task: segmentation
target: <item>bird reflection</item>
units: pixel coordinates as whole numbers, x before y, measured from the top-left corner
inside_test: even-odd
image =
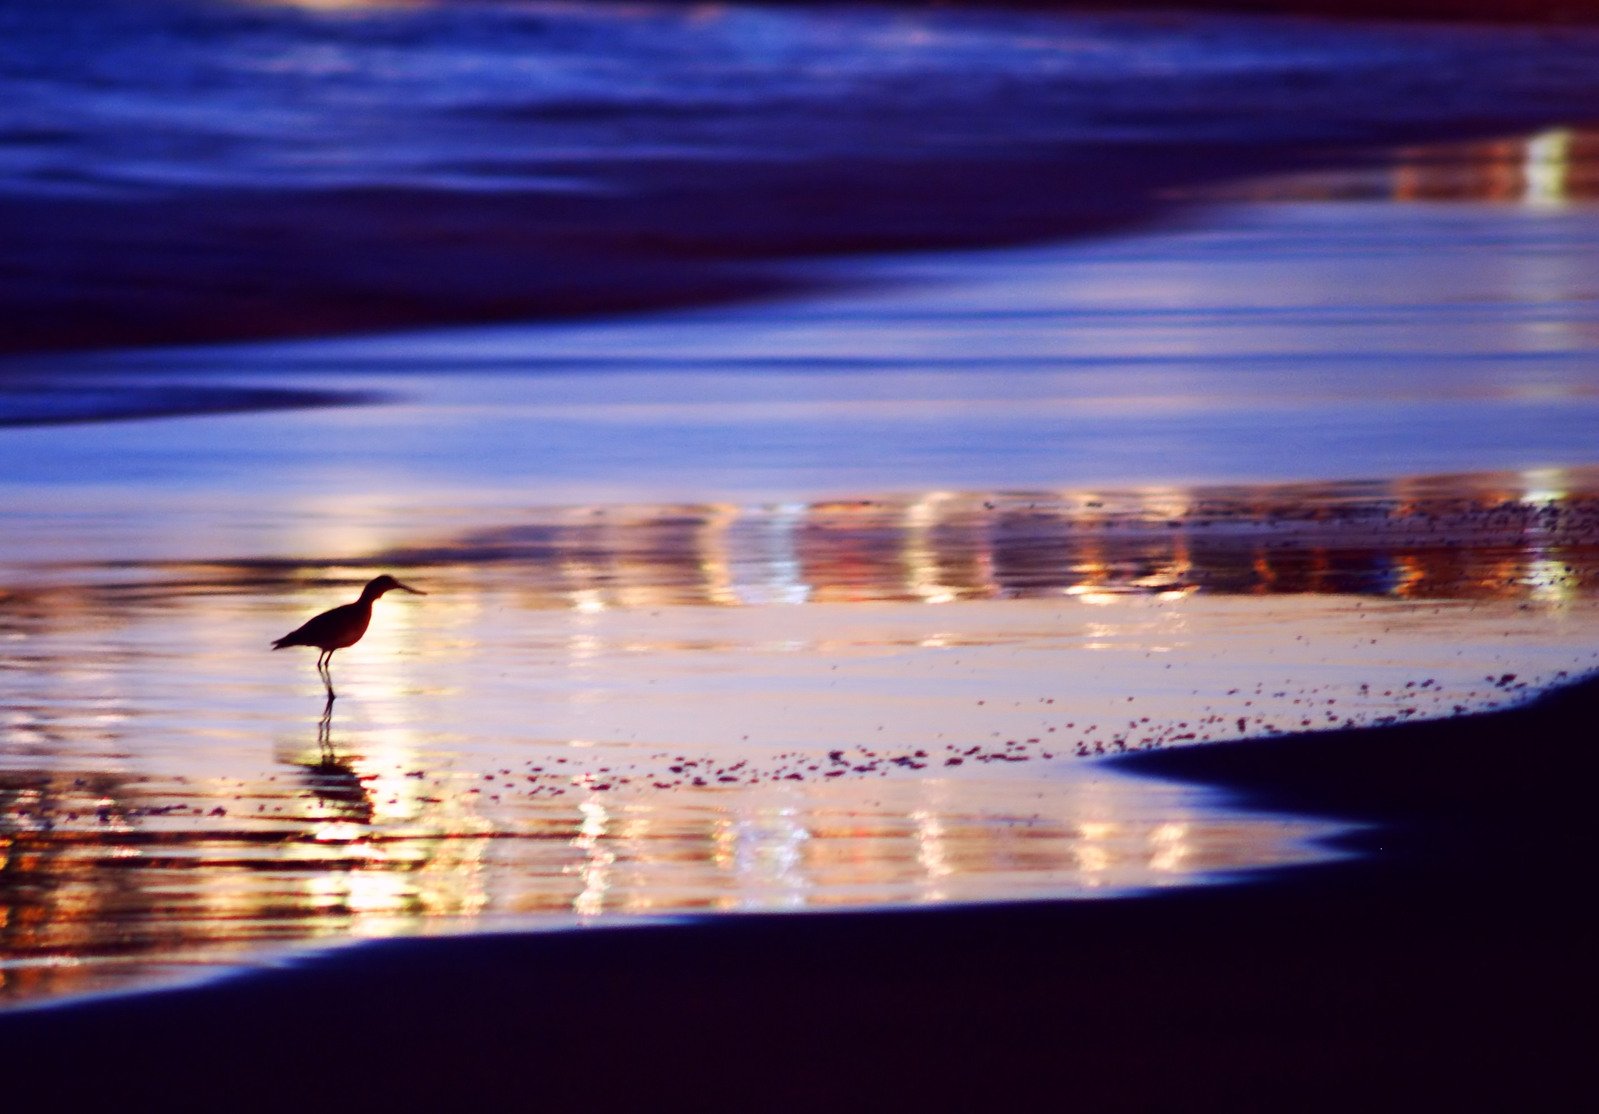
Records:
[[[327,697],[319,720],[317,738],[320,761],[325,762],[332,762],[338,760],[331,736],[332,716],[335,696],[330,692]]]
[[[317,727],[317,758],[315,762],[299,761],[291,763],[301,769],[304,785],[318,801],[329,809],[333,819],[362,824],[371,824],[374,810],[373,801],[365,783],[357,772],[352,757],[340,757],[332,735],[332,718],[334,698],[330,693],[325,703]]]

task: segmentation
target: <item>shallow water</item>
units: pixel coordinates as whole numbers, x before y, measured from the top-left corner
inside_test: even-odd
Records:
[[[1120,894],[1325,856],[1307,841],[1335,825],[1239,812],[1213,792],[1129,778],[1091,759],[1128,749],[1429,716],[1498,705],[1599,664],[1593,645],[1599,555],[1599,476],[1572,472],[1581,489],[1510,494],[1511,476],[1437,478],[1393,492],[1267,488],[1077,499],[995,493],[786,507],[578,507],[358,560],[34,564],[2,599],[0,690],[7,742],[0,761],[6,995],[21,998],[165,977],[281,946],[401,933],[509,926],[554,928],[648,915]],[[268,653],[266,643],[383,568],[431,593],[384,598],[367,638],[334,661],[339,698],[327,707],[307,657]]]
[[[1094,759],[1129,749],[1448,714],[1498,705],[1594,667],[1599,544],[1592,209],[1290,205],[1216,210],[1207,222],[1142,238],[1023,251],[863,262],[847,294],[589,324],[30,360],[43,389],[67,392],[258,390],[353,392],[361,402],[328,408],[7,430],[0,445],[7,528],[0,536],[0,832],[4,995],[16,1000],[203,972],[278,948],[397,933],[608,923],[619,918],[733,911],[1122,894],[1316,858],[1332,824],[1240,812],[1214,793],[1125,777]],[[382,600],[369,635],[334,661],[340,695],[328,715],[306,652],[268,653],[267,643],[384,570],[431,593]]]
[[[278,344],[238,345],[12,360],[32,392],[0,399],[15,421],[100,405],[120,389],[179,401],[191,389],[202,412],[227,391],[325,392],[354,404],[166,424],[109,424],[87,439],[38,428],[9,430],[0,451],[0,492],[18,513],[39,507],[41,533],[61,498],[129,529],[103,545],[79,530],[73,540],[102,557],[333,555],[413,540],[418,522],[472,521],[470,508],[530,508],[615,502],[773,503],[875,494],[1311,481],[1556,468],[1595,463],[1599,424],[1599,208],[1589,204],[1425,205],[1303,203],[1230,207],[1149,235],[987,253],[937,254],[815,265],[807,272],[848,289],[808,298],[575,324],[490,327]],[[228,514],[243,490],[261,517]],[[300,535],[274,533],[277,519],[303,522]],[[175,545],[172,515],[188,519]]]

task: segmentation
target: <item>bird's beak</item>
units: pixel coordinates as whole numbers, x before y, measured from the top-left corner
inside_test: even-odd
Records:
[[[428,595],[426,592],[409,586],[396,580],[395,586],[409,593],[421,595]]]

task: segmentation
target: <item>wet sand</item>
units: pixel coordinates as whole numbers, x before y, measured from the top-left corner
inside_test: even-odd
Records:
[[[174,1101],[248,1085],[255,1099],[380,1105],[460,1100],[565,1103],[613,1110],[680,1101],[702,1109],[744,1109],[755,1093],[764,1109],[860,1108],[889,1101],[945,1110],[1012,1100],[1089,1102],[1108,1108],[1330,1109],[1564,1104],[1576,1099],[1585,1055],[1578,1026],[1595,974],[1588,933],[1571,880],[1585,870],[1586,793],[1595,773],[1588,727],[1599,708],[1599,687],[1590,680],[1517,709],[1439,722],[1218,745],[1123,759],[1129,773],[1220,785],[1255,805],[1287,806],[1362,822],[1357,859],[1281,872],[1264,881],[1115,902],[988,906],[903,913],[749,916],[555,936],[497,936],[370,945],[200,987],[0,1014],[0,1035],[15,1065],[7,1080],[11,1094],[54,1095],[67,1077],[78,1101]]]

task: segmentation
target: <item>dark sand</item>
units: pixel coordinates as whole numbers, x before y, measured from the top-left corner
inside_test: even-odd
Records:
[[[1362,854],[1339,864],[1284,871],[1263,881],[1119,901],[976,907],[900,913],[731,917],[676,926],[376,944],[207,985],[0,1015],[8,1099],[42,1098],[80,1110],[148,1103],[467,1109],[504,1101],[526,1109],[996,1109],[1024,1099],[1063,1109],[1396,1109],[1579,1108],[1588,1073],[1593,921],[1580,911],[1595,770],[1591,742],[1599,681],[1588,680],[1518,709],[1447,721],[1201,747],[1123,759],[1130,770],[1232,786],[1260,804],[1358,818],[1375,824],[1353,841]]]

